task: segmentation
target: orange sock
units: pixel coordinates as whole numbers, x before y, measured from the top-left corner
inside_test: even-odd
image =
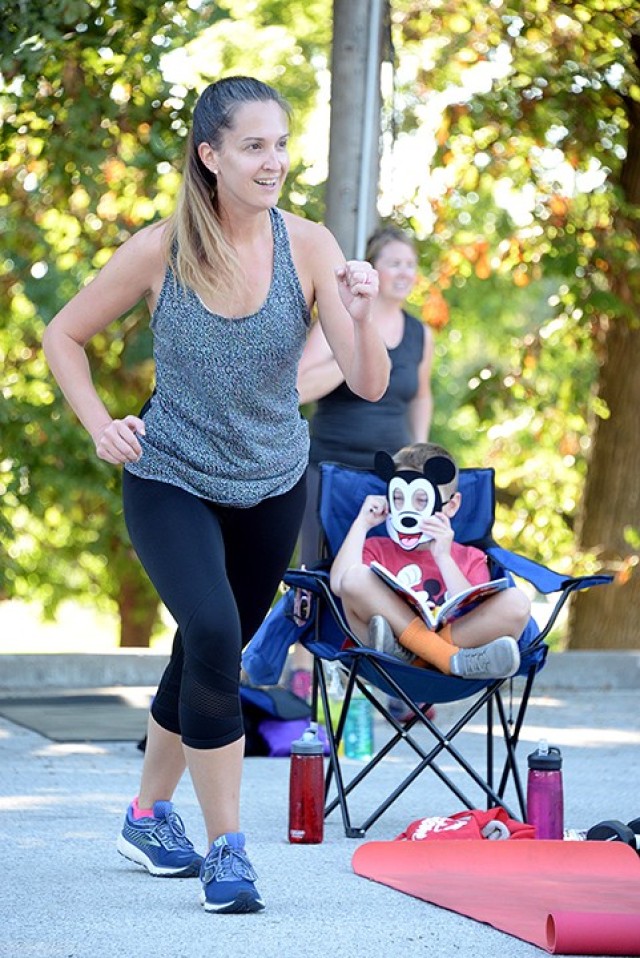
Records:
[[[432,665],[445,674],[451,674],[450,661],[458,649],[453,643],[451,637],[451,626],[446,626],[438,633],[430,631],[420,617],[415,617],[401,634],[398,639],[399,643],[428,664]]]

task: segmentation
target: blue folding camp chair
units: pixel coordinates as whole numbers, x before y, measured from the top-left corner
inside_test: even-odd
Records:
[[[385,482],[373,473],[324,462],[321,466],[319,517],[324,539],[325,558],[317,569],[288,569],[284,581],[290,588],[271,613],[244,653],[243,664],[253,682],[273,681],[281,670],[289,643],[298,640],[314,655],[314,696],[311,713],[317,714],[319,694],[327,726],[330,754],[326,783],[325,816],[340,806],[346,837],[361,837],[423,771],[430,769],[468,809],[478,805],[442,765],[442,759],[452,760],[484,794],[487,808],[501,805],[511,817],[526,820],[526,801],[516,761],[516,750],[536,672],[543,666],[547,652],[545,640],[571,592],[612,581],[609,575],[567,577],[497,546],[492,537],[495,506],[494,469],[462,469],[458,480],[463,503],[452,521],[456,541],[483,549],[489,555],[492,577],[515,575],[529,581],[541,594],[559,594],[549,618],[541,630],[532,617],[519,640],[521,663],[518,674],[525,685],[514,716],[513,693],[508,711],[503,698],[504,685],[513,692],[513,679],[467,680],[408,665],[398,659],[363,646],[349,628],[338,599],[330,592],[329,567],[367,494],[386,494]],[[340,747],[351,696],[358,687],[389,726],[390,738],[347,784],[341,760]],[[349,801],[353,791],[401,741],[409,745],[416,755],[416,765],[358,826],[352,823]],[[486,711],[486,769],[484,775],[468,761],[457,746],[456,737],[483,707]],[[335,662],[346,674],[344,699],[338,721],[332,723],[325,664]],[[460,702],[461,713],[449,728],[442,729],[428,711],[433,704]],[[304,590],[313,596],[310,619],[296,624],[293,613],[295,590]],[[498,718],[505,750],[501,768],[495,769],[494,712]],[[410,717],[400,722],[388,709],[388,695],[402,700]],[[519,816],[504,800],[508,782],[512,781],[519,808]],[[428,729],[430,747],[426,747],[411,729]],[[371,534],[382,535],[384,527],[379,526]]]

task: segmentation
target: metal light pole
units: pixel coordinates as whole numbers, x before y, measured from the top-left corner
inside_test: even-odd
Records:
[[[326,224],[336,236],[347,258],[362,258],[367,236],[377,221],[377,201],[380,156],[380,70],[385,0],[334,0],[333,44],[331,74],[331,101],[329,171],[326,192]]]

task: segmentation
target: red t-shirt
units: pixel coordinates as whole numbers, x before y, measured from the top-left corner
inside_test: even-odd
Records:
[[[429,550],[416,549],[410,552],[405,551],[389,538],[380,536],[367,538],[363,550],[363,562],[368,566],[374,559],[408,584],[402,572],[410,566],[418,567],[419,575],[411,576],[411,587],[417,592],[423,591],[428,593],[430,601],[439,606],[444,599],[446,589],[439,570]],[[451,556],[471,585],[487,582],[490,578],[486,554],[474,547],[452,542]]]

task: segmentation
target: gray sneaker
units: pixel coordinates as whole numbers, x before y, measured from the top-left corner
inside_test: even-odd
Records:
[[[515,674],[520,664],[520,656],[517,642],[511,636],[503,636],[477,648],[460,649],[452,658],[450,665],[452,674],[465,679],[493,679],[506,678]]]
[[[414,660],[415,656],[409,650],[404,648],[397,640],[387,620],[381,615],[374,615],[369,622],[368,629],[368,635],[365,644],[379,652],[387,654],[409,664]]]

